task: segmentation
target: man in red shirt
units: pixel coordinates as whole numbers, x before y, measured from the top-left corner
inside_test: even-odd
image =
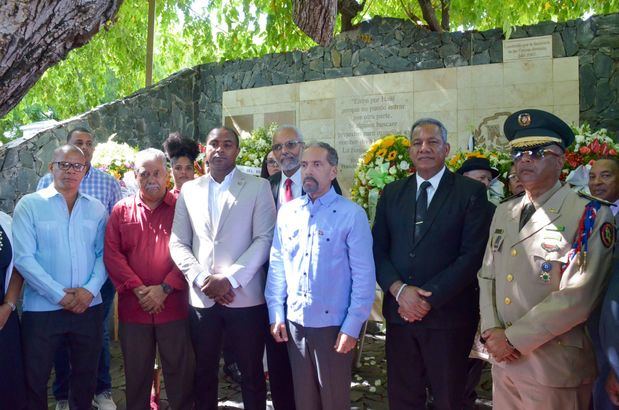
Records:
[[[160,354],[168,399],[172,408],[180,410],[191,409],[194,366],[187,319],[188,315],[188,287],[183,275],[171,259],[168,245],[173,221],[176,199],[166,188],[168,174],[164,152],[150,148],[137,153],[135,164],[135,176],[140,190],[135,196],[126,198],[117,203],[112,212],[106,229],[104,259],[107,270],[118,292],[118,308],[120,327],[121,348],[123,352],[125,369],[127,410],[141,410],[149,408],[152,371],[157,346]]]

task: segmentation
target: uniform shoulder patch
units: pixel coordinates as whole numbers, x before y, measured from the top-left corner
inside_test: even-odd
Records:
[[[500,203],[504,203],[509,201],[513,199],[519,198],[523,196],[525,192],[524,191],[518,194],[507,197],[501,200]]]
[[[616,231],[614,226],[610,222],[605,222],[600,228],[600,235],[602,243],[607,249],[613,247],[616,239]]]
[[[596,197],[587,193],[583,191],[578,191],[578,195],[582,197],[591,201],[596,201],[603,205],[610,206],[614,204],[601,198]]]

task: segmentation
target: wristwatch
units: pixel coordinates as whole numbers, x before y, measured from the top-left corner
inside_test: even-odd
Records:
[[[12,312],[14,312],[16,310],[16,306],[13,302],[7,301],[8,302],[4,302],[10,307]]]
[[[171,286],[166,283],[162,283],[161,286],[165,294],[169,294],[172,293],[173,289]]]

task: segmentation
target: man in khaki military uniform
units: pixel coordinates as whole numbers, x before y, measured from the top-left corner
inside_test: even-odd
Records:
[[[496,362],[492,368],[494,409],[588,409],[596,370],[594,353],[589,338],[585,333],[584,322],[599,301],[610,270],[614,238],[613,216],[608,207],[581,196],[559,182],[559,175],[565,159],[564,150],[574,139],[573,132],[563,121],[551,114],[540,110],[523,110],[513,114],[505,121],[504,132],[510,143],[518,177],[525,187],[525,193],[500,204],[494,215],[483,265],[479,273],[482,339]],[[574,244],[576,251],[570,253]]]

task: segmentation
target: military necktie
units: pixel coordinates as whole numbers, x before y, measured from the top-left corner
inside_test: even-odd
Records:
[[[535,207],[533,203],[529,202],[522,208],[520,218],[519,227],[519,231],[520,229],[521,231],[524,226],[530,219],[535,212]]]
[[[419,238],[421,231],[422,225],[425,219],[427,211],[428,201],[427,188],[431,187],[431,183],[425,180],[420,186],[416,204],[415,223],[415,241]]]

